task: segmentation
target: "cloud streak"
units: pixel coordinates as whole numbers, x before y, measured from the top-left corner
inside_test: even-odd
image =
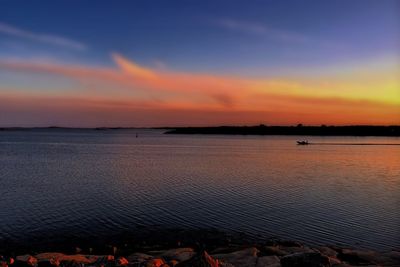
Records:
[[[221,18],[213,21],[214,23],[221,28],[236,32],[264,37],[269,39],[274,40],[281,42],[288,43],[304,45],[313,45],[317,44],[327,48],[334,49],[343,49],[347,47],[344,43],[332,42],[324,40],[319,40],[310,36],[304,34],[298,33],[291,31],[274,28],[264,24],[248,21],[246,21],[228,18]]]
[[[26,30],[12,26],[8,24],[0,22],[0,33],[9,35],[15,37],[21,38],[42,43],[62,47],[77,50],[84,50],[88,47],[86,45],[80,42],[67,38],[60,36],[48,34],[41,33],[37,33]]]
[[[309,42],[312,40],[305,35],[292,32],[275,29],[263,24],[245,21],[231,19],[229,18],[223,18],[215,21],[217,25],[221,27],[229,30],[236,31],[244,33],[258,35],[263,36],[282,41],[292,42],[299,43],[304,43]]]
[[[355,120],[359,124],[373,124],[382,125],[399,123],[400,111],[396,106],[389,107],[369,102],[360,103],[356,101],[342,100],[330,100],[326,102],[315,99],[310,104],[310,99],[305,98],[291,99],[297,105],[290,109],[283,105],[277,105],[277,99],[272,98],[263,104],[275,103],[276,107],[272,107],[262,110],[231,110],[227,109],[219,110],[208,106],[196,107],[188,105],[180,106],[175,103],[160,103],[149,101],[123,100],[114,101],[107,98],[79,97],[43,96],[28,94],[19,95],[14,93],[0,93],[0,126],[47,126],[52,125],[86,127],[109,126],[117,127],[122,126],[130,127],[135,126],[180,126],[195,125],[199,126],[220,125],[254,124],[265,123],[279,125],[290,125],[301,123],[316,125],[323,123],[332,124],[354,124]],[[343,116],[343,113],[352,114],[352,116]],[[311,108],[303,108],[312,104]],[[281,97],[280,101],[287,101]]]
[[[287,95],[299,90],[299,86],[296,82],[280,80],[256,80],[230,76],[223,76],[204,74],[193,74],[191,73],[152,69],[144,67],[113,52],[112,57],[118,68],[103,68],[75,65],[70,65],[42,62],[27,62],[16,60],[0,60],[0,68],[14,71],[25,72],[54,74],[68,77],[81,82],[108,83],[112,89],[116,85],[122,86],[125,90],[129,90],[137,92],[141,91],[148,95],[153,95],[160,96],[168,102],[173,98],[183,99],[187,102],[197,105],[200,103],[208,103],[219,108],[240,108],[249,104],[249,96],[259,93],[266,94],[280,94]]]
[[[396,92],[384,85],[388,82],[390,86],[400,85],[384,76],[376,75],[376,81],[364,82],[365,77],[371,76],[371,72],[352,76],[354,80],[342,80],[338,77],[311,80],[291,79],[251,79],[239,77],[178,72],[165,69],[161,70],[142,66],[114,52],[112,57],[117,67],[99,67],[39,62],[0,60],[0,69],[25,73],[39,73],[67,77],[82,84],[81,91],[73,90],[69,93],[56,94],[52,96],[48,91],[45,96],[39,92],[35,95],[3,93],[1,97],[2,103],[14,103],[15,107],[8,105],[9,112],[22,113],[15,109],[23,109],[29,108],[39,113],[41,105],[48,110],[54,109],[64,114],[71,114],[73,107],[77,107],[84,112],[101,114],[112,119],[117,113],[128,121],[129,116],[122,113],[148,115],[149,125],[155,126],[162,125],[160,120],[158,125],[154,119],[169,114],[175,118],[165,118],[166,125],[173,125],[173,120],[181,121],[178,110],[188,118],[192,116],[195,121],[185,120],[187,125],[191,124],[202,125],[223,123],[264,123],[284,124],[299,123],[318,124],[322,123],[331,124],[361,123],[370,124],[398,124],[400,116],[399,102],[386,101],[387,97],[382,92],[391,93],[394,100]],[[361,84],[365,93],[361,95],[358,91]],[[91,90],[85,90],[86,85],[90,85]],[[104,115],[107,111],[114,115]],[[381,91],[375,89],[379,84]]]

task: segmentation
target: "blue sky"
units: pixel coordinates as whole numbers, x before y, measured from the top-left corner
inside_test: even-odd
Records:
[[[399,1],[384,0],[300,1],[153,1],[68,1],[4,1],[0,2],[0,22],[16,28],[39,34],[50,34],[68,39],[82,45],[85,49],[67,49],[61,52],[57,45],[42,47],[40,42],[13,36],[0,31],[1,56],[39,56],[73,61],[83,61],[94,64],[113,64],[107,55],[112,51],[116,51],[145,65],[166,65],[175,69],[188,69],[193,71],[227,73],[245,73],[251,75],[265,75],[275,70],[292,70],[306,66],[317,67],[344,62],[350,62],[389,55],[400,55],[397,46],[399,42]]]
[[[399,123],[400,85],[400,0],[324,0],[204,1],[79,1],[43,0],[39,1],[1,0],[0,5],[0,101],[14,104],[0,107],[0,125],[40,125],[55,124],[107,126],[111,124],[115,126],[138,124],[148,126],[173,125],[195,125],[250,123],[294,124],[298,123],[325,124],[367,123],[376,124]],[[159,110],[161,121],[145,113],[137,121],[126,116],[139,109]],[[89,116],[84,120],[74,119],[91,113],[110,118],[104,121]],[[193,115],[180,122],[176,114],[183,111]],[[82,106],[78,117],[71,107],[77,103]],[[353,111],[354,106],[359,109],[349,120],[344,114]],[[221,114],[219,120],[209,114]],[[118,115],[111,111],[120,108]],[[55,108],[49,103],[59,103]],[[48,115],[54,111],[54,118]]]

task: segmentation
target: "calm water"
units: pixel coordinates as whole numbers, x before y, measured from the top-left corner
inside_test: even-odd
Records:
[[[167,227],[195,228],[200,227],[216,227],[222,230],[242,231],[250,235],[294,239],[313,244],[336,243],[380,249],[400,248],[400,146],[370,146],[322,145],[296,146],[294,141],[299,137],[215,136],[197,136],[163,135],[162,131],[150,130],[133,131],[129,130],[107,131],[81,130],[42,130],[26,132],[0,132],[0,240],[17,240],[31,236],[46,236],[50,233],[72,233],[82,236],[100,235],[116,231],[128,230],[135,226],[161,225]],[[310,141],[321,142],[400,143],[400,138],[356,137],[308,137]],[[139,138],[135,138],[135,132],[139,132]]]

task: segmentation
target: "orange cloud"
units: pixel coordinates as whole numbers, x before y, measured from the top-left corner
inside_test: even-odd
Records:
[[[46,63],[13,61],[4,61],[0,62],[0,68],[17,71],[23,71],[56,74],[72,78],[81,81],[101,81],[124,86],[129,90],[141,91],[145,91],[149,93],[160,93],[168,99],[168,95],[163,94],[167,91],[171,96],[183,98],[188,102],[197,103],[200,101],[227,107],[232,108],[247,95],[258,91],[257,87],[260,87],[259,82],[231,77],[222,77],[209,75],[154,71],[140,66],[114,53],[113,58],[120,69],[104,68],[99,68],[71,65],[66,65]],[[282,82],[266,81],[262,85],[264,91],[267,87],[271,91],[288,88],[293,85]]]
[[[111,56],[116,63],[117,68],[70,65],[39,62],[0,61],[0,68],[14,71],[40,73],[64,76],[95,87],[107,87],[106,92],[99,90],[85,91],[78,96],[50,94],[42,95],[39,91],[35,94],[14,94],[12,90],[4,91],[0,96],[6,103],[13,103],[22,110],[27,109],[39,110],[40,106],[57,110],[63,114],[74,112],[78,109],[83,112],[96,112],[106,117],[115,117],[116,113],[122,118],[129,118],[121,113],[151,115],[142,126],[172,125],[174,120],[179,121],[186,117],[185,124],[189,125],[262,123],[277,124],[305,123],[312,124],[400,124],[400,102],[386,101],[386,97],[379,97],[380,92],[360,79],[355,81],[334,77],[329,80],[309,79],[251,79],[239,77],[197,74],[147,68],[139,65],[117,54]],[[378,75],[375,80],[380,82],[384,91],[396,94],[395,86],[400,85],[396,80]],[[358,92],[360,84],[365,86],[365,95]],[[17,109],[7,105],[8,109],[20,114]],[[161,117],[156,112],[161,112],[164,119],[154,120]],[[356,89],[358,96],[351,91]],[[68,111],[73,106],[75,111]],[[189,114],[193,116],[191,122]],[[167,114],[172,116],[169,120]]]
[[[26,125],[27,120],[34,125],[62,125],[82,127],[113,126],[173,126],[196,125],[200,126],[217,125],[257,124],[262,123],[284,125],[291,125],[299,123],[317,125],[322,123],[342,125],[351,124],[373,124],[377,125],[400,124],[400,111],[399,107],[366,102],[361,103],[349,100],[331,99],[320,99],[298,98],[276,96],[269,99],[264,109],[251,109],[231,110],[206,104],[194,105],[184,102],[173,102],[113,99],[102,97],[78,97],[46,96],[31,94],[18,94],[11,92],[7,93],[0,93],[0,120],[2,124],[11,126]]]

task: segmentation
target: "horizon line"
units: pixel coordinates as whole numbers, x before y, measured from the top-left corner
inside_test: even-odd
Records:
[[[191,128],[206,128],[229,127],[322,127],[383,127],[400,127],[400,124],[377,125],[365,124],[357,124],[335,125],[322,124],[316,125],[307,125],[299,123],[300,124],[282,125],[255,124],[231,125],[219,125],[197,126],[96,126],[92,127],[70,126],[59,126],[55,125],[45,126],[0,126],[0,129],[162,129]]]

